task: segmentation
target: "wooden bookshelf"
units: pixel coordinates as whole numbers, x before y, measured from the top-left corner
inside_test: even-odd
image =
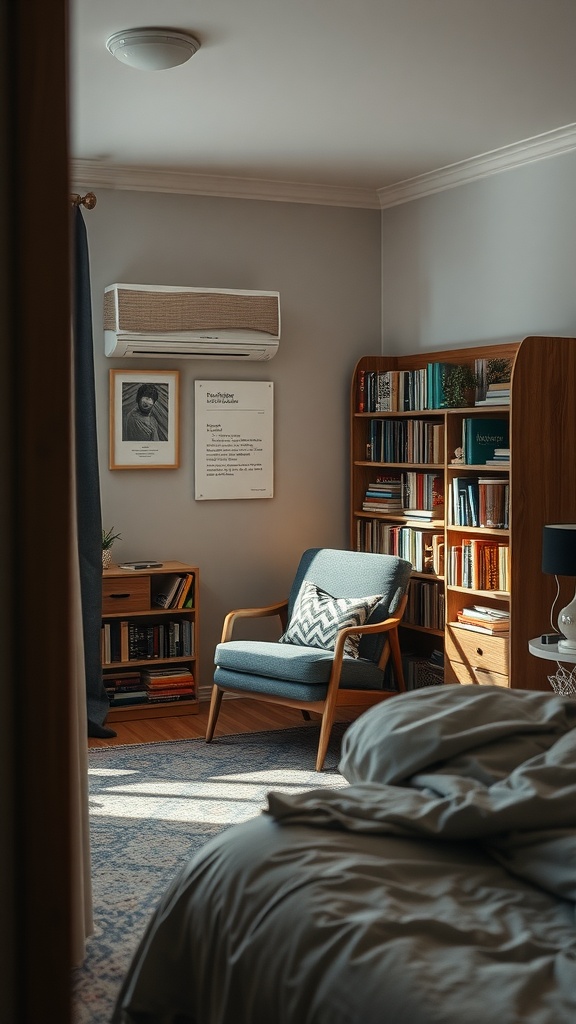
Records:
[[[199,568],[177,561],[165,561],[160,567],[141,570],[123,569],[115,565],[103,570],[102,665],[104,684],[110,687],[111,681],[129,673],[140,676],[141,682],[139,689],[145,689],[143,673],[149,670],[186,669],[192,674],[194,695],[189,698],[157,702],[145,702],[116,705],[112,697],[107,722],[124,721],[195,714],[199,712],[198,687]],[[167,591],[169,582],[179,577],[185,579],[192,576],[189,606],[163,608],[155,604],[156,594]],[[133,637],[132,645],[128,640],[129,631]],[[108,629],[108,640],[104,640]]]
[[[576,463],[569,443],[576,433],[576,339],[530,336],[520,341],[399,356],[363,357],[356,366],[351,387],[351,496],[350,547],[377,550],[387,549],[363,545],[382,529],[382,523],[415,526],[404,513],[375,513],[362,510],[365,491],[378,475],[405,470],[440,471],[444,481],[444,519],[420,524],[418,528],[442,535],[447,571],[452,549],[473,538],[508,544],[508,590],[476,589],[451,582],[450,577],[430,573],[427,578],[438,588],[438,599],[445,612],[442,630],[413,622],[402,627],[402,646],[426,655],[444,640],[445,681],[494,684],[529,689],[550,690],[545,666],[529,655],[528,640],[550,629],[550,609],[556,593],[556,579],[541,572],[542,527],[547,523],[575,521],[576,515]],[[392,370],[419,371],[431,363],[467,365],[473,369],[476,361],[500,359],[512,360],[510,404],[386,412],[358,411],[359,374]],[[393,419],[442,424],[444,440],[440,462],[408,464],[401,460],[374,462],[370,453],[371,421]],[[452,512],[452,481],[455,476],[500,478],[509,482],[508,527],[494,528],[455,524]],[[461,445],[463,418],[508,418],[511,456],[509,466],[453,464],[455,449]],[[494,636],[451,626],[458,610],[474,603],[510,611],[509,636]],[[562,580],[558,608],[572,597],[574,580]],[[367,534],[366,521],[372,524]]]

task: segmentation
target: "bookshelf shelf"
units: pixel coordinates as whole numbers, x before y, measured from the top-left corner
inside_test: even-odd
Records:
[[[403,629],[435,636],[442,638],[444,637],[444,629],[439,629],[431,627],[424,627],[410,622],[402,621],[401,628]]]
[[[147,718],[195,714],[199,712],[198,687],[198,642],[199,568],[175,561],[166,561],[160,567],[136,571],[113,566],[103,571],[102,643],[102,667],[104,683],[110,698],[110,708],[107,721],[129,721]],[[169,599],[168,608],[155,603]]]
[[[502,528],[482,527],[477,527],[454,525],[449,525],[445,527],[447,533],[456,533],[480,536],[509,537],[510,533],[509,529]]]
[[[576,467],[568,446],[576,430],[576,338],[528,337],[514,342],[394,356],[364,356],[356,366],[351,386],[351,481],[350,547],[363,550],[391,551],[413,559],[398,547],[408,542],[398,530],[420,531],[426,560],[432,543],[443,548],[444,570],[436,575],[413,572],[413,584],[426,588],[426,597],[443,616],[442,630],[410,621],[403,624],[404,650],[425,656],[444,638],[445,683],[469,682],[547,690],[551,688],[537,658],[530,657],[528,643],[547,623],[556,588],[554,579],[541,573],[541,536],[544,523],[573,522],[576,503]],[[466,364],[473,370],[493,359],[510,361],[510,404],[470,404],[456,408],[394,408],[398,393],[408,405],[425,404],[442,368]],[[413,519],[391,508],[383,512],[364,508],[366,493],[378,479],[385,480],[407,473],[439,474],[443,482],[444,516],[430,521]],[[500,441],[495,447],[510,448],[510,461],[492,465],[477,459],[474,463],[454,462],[461,447],[483,452],[478,440],[497,430],[499,424],[507,424],[508,443]],[[458,612],[477,604],[509,615],[509,634],[481,633],[456,623]],[[413,463],[389,443],[435,432],[434,461]],[[561,581],[561,598],[571,599],[570,581]],[[467,560],[467,576],[461,581],[461,558]],[[468,505],[460,503],[468,491]],[[376,462],[365,453],[378,455]],[[388,462],[383,453],[395,456]]]
[[[446,589],[449,591],[474,597],[485,599],[489,598],[493,600],[503,601],[507,601],[511,598],[509,592],[496,590],[487,590],[475,589],[453,585],[448,585]]]

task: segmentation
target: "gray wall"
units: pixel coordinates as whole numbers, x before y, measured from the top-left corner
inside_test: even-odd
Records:
[[[528,334],[576,335],[576,153],[568,153],[383,211],[382,216],[382,259],[383,353],[409,352],[522,337]]]
[[[380,350],[380,212],[266,202],[228,200],[99,189],[97,208],[85,214],[90,246],[103,523],[123,533],[113,550],[114,561],[144,557],[190,561],[201,569],[201,685],[210,684],[213,652],[225,613],[233,607],[271,603],[285,596],[300,553],[308,546],[348,546],[347,467],[349,436],[349,381],[357,358]],[[103,354],[102,301],[104,286],[117,282],[279,290],[281,298],[282,336],[278,354],[269,362],[240,363],[212,361],[107,360]],[[275,383],[275,497],[268,500],[195,501],[193,483],[193,403],[195,379],[270,380]],[[108,378],[110,368],[164,368],[181,369],[181,467],[177,470],[108,470]]]

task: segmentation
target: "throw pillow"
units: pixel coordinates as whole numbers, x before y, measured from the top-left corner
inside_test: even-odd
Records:
[[[309,581],[304,580],[296,598],[291,619],[279,642],[308,646],[329,650],[334,650],[337,634],[342,628],[363,625],[367,620],[378,602],[382,599],[382,594],[359,598],[335,598]],[[358,659],[361,634],[347,636],[343,653]]]

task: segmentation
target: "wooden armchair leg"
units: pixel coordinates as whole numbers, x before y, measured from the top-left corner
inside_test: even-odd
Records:
[[[223,691],[215,684],[213,686],[210,705],[208,721],[205,739],[207,743],[211,742],[220,710],[223,695]]]
[[[315,770],[320,772],[323,767],[328,747],[336,709],[334,705],[331,709],[325,708],[322,717],[320,733]]]
[[[389,630],[389,640],[394,669],[399,690],[403,693],[406,689],[405,684],[400,646],[397,628]]]

